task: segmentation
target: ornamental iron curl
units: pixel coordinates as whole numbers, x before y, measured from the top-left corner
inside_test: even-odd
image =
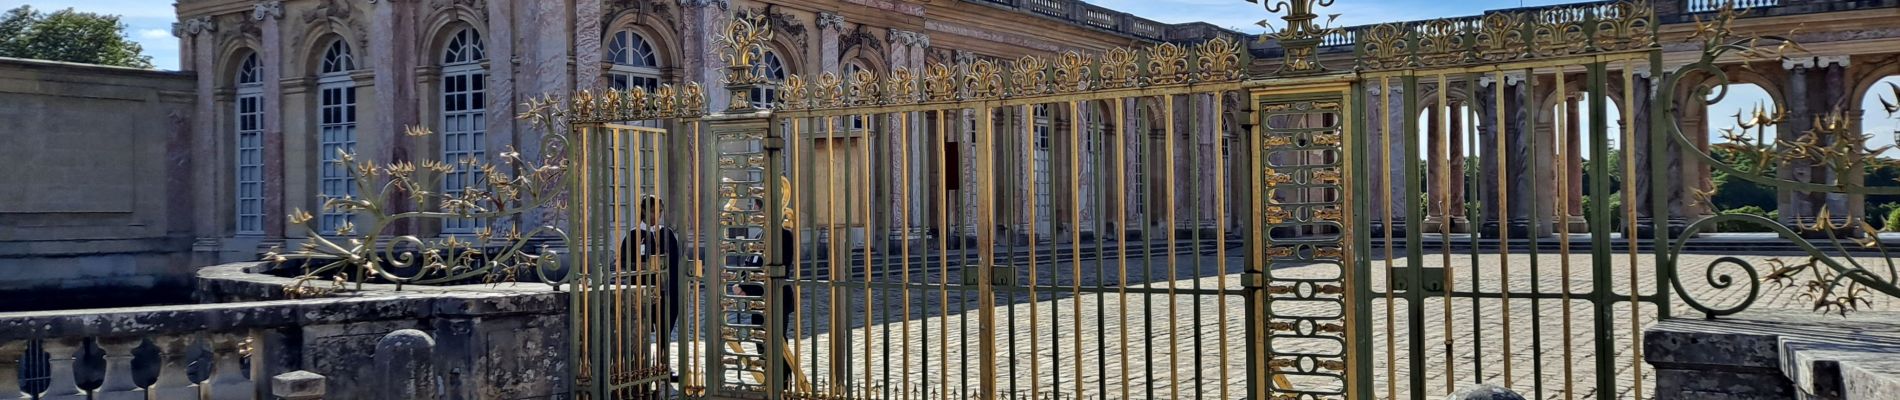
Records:
[[[320,296],[347,289],[361,290],[364,283],[390,283],[399,290],[405,285],[436,285],[478,281],[489,284],[515,281],[525,275],[556,288],[578,276],[566,272],[557,245],[568,242],[568,234],[554,221],[536,221],[529,216],[540,214],[560,215],[565,205],[558,201],[568,189],[567,136],[561,133],[566,123],[551,97],[526,103],[520,119],[544,130],[538,158],[525,156],[510,146],[498,154],[499,165],[475,159],[424,162],[419,166],[403,160],[382,165],[357,160],[355,153],[339,152],[337,163],[344,164],[361,197],[347,196],[326,199],[321,206],[324,211],[354,214],[364,224],[346,223],[332,232],[322,231],[309,211],[294,208],[289,215],[289,223],[304,226],[309,237],[294,250],[272,249],[262,258],[275,267],[295,267],[299,273],[285,290],[292,297]],[[395,226],[420,221],[474,220],[487,222],[468,234],[429,238],[395,233]],[[479,171],[482,179],[457,194],[439,191],[446,176],[457,171]],[[434,136],[427,128],[411,127],[403,135],[412,141]],[[608,100],[579,94],[585,106],[598,107]],[[316,283],[329,282],[328,288]]]
[[[1900,267],[1863,216],[1846,215],[1838,222],[1824,206],[1812,218],[1795,220],[1792,226],[1765,217],[1739,214],[1723,215],[1697,220],[1664,250],[1667,279],[1686,305],[1711,317],[1733,314],[1745,310],[1759,299],[1764,282],[1783,288],[1802,287],[1814,310],[1844,315],[1871,303],[1871,292],[1900,298]],[[1845,113],[1837,109],[1813,116],[1811,128],[1793,138],[1767,139],[1764,130],[1788,119],[1784,111],[1757,106],[1753,111],[1735,114],[1735,125],[1721,130],[1725,142],[1710,145],[1729,156],[1718,158],[1710,151],[1699,150],[1678,124],[1663,124],[1665,140],[1672,140],[1705,165],[1734,177],[1782,190],[1839,194],[1900,194],[1900,187],[1872,187],[1850,182],[1826,184],[1777,178],[1775,166],[1802,162],[1839,171],[1900,166],[1900,161],[1879,157],[1892,146],[1867,147],[1869,136],[1854,131]],[[1796,261],[1775,258],[1764,261],[1768,270],[1740,258],[1721,257],[1704,266],[1703,281],[1716,289],[1743,290],[1743,296],[1721,305],[1683,290],[1684,272],[1678,262],[1688,238],[1728,221],[1764,227],[1801,248],[1807,258]],[[1701,58],[1666,74],[1660,87],[1675,87],[1685,75],[1709,78],[1690,93],[1710,93],[1704,104],[1718,102],[1727,95],[1728,77],[1715,61],[1731,54],[1744,60],[1777,59],[1790,52],[1805,51],[1787,36],[1736,37],[1729,24],[1745,13],[1726,3],[1710,21],[1698,19],[1690,40],[1701,40]],[[1849,249],[1878,252],[1885,268],[1864,264]],[[1655,104],[1665,105],[1667,114],[1678,113],[1673,91],[1659,91]],[[1711,193],[1695,193],[1696,201],[1706,203]],[[1900,112],[1900,108],[1885,102],[1888,113]],[[1900,86],[1894,86],[1894,96],[1900,99]]]

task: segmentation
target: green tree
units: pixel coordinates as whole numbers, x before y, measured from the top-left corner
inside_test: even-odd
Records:
[[[151,57],[141,55],[142,47],[125,34],[126,26],[120,20],[119,16],[77,12],[70,8],[50,13],[39,12],[28,6],[20,6],[0,15],[0,57],[23,58],[143,68],[152,68]]]

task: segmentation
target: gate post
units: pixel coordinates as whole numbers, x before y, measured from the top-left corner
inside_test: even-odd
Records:
[[[725,45],[720,57],[727,65],[724,83],[730,100],[724,111],[704,119],[716,153],[717,236],[713,253],[720,264],[717,273],[704,274],[710,300],[719,310],[704,316],[717,333],[708,335],[707,388],[712,398],[748,398],[781,399],[788,374],[784,348],[787,304],[783,303],[786,265],[783,247],[784,212],[778,185],[785,141],[773,127],[768,98],[755,99],[756,90],[777,84],[754,74],[763,46],[773,35],[762,15],[746,12],[734,15],[717,39]]]

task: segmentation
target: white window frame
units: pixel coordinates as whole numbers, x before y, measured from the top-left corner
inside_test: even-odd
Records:
[[[1045,104],[1032,106],[1033,130],[1032,144],[1033,154],[1033,174],[1031,178],[1035,190],[1036,230],[1044,236],[1053,235],[1054,210],[1053,206],[1052,187],[1051,155],[1053,144],[1052,110]]]
[[[610,65],[608,75],[609,88],[616,90],[626,90],[632,87],[639,87],[652,91],[661,83],[660,65],[649,40],[633,30],[621,30],[614,33],[609,39],[606,57]]]
[[[442,142],[442,161],[453,168],[442,181],[443,196],[457,197],[469,187],[478,187],[485,179],[481,171],[463,160],[485,160],[486,115],[485,111],[487,76],[485,66],[481,64],[485,57],[479,33],[471,28],[464,28],[452,37],[443,55],[439,95],[441,117],[439,130]],[[470,234],[487,225],[485,219],[446,219],[443,223],[443,234]]]
[[[842,79],[847,87],[852,82],[856,79],[857,72],[870,70],[861,63],[857,62],[851,62],[846,65]],[[849,121],[847,127],[850,132],[864,132],[867,125],[867,118],[860,114],[853,114],[848,117]]]
[[[236,78],[236,95],[233,102],[234,142],[233,178],[234,184],[234,232],[239,235],[262,235],[264,231],[265,198],[264,193],[263,129],[264,123],[262,66],[257,53],[253,52],[241,61]]]
[[[327,49],[320,64],[317,95],[318,111],[318,173],[319,231],[335,234],[346,223],[354,223],[354,213],[320,206],[329,199],[346,197],[353,198],[361,196],[349,171],[354,166],[341,164],[340,151],[354,154],[357,140],[357,92],[350,74],[355,68],[352,54],[346,42],[336,39]]]

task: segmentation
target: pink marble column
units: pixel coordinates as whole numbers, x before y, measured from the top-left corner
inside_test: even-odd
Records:
[[[1453,232],[1465,232],[1468,227],[1468,219],[1465,206],[1466,202],[1465,188],[1466,178],[1464,173],[1466,160],[1465,149],[1466,122],[1462,103],[1453,103],[1448,118],[1449,125],[1446,145],[1448,156],[1448,177],[1450,182],[1447,195],[1449,199],[1449,213]]]
[[[917,139],[914,130],[901,130],[896,128],[906,122],[906,117],[914,119],[917,115],[913,113],[906,115],[894,113],[886,116],[887,135],[886,152],[890,167],[883,177],[889,188],[887,237],[897,240],[907,239],[908,233],[904,231],[907,226],[914,227],[914,214],[907,203],[918,201],[919,197],[912,193],[916,182],[912,161],[917,157],[908,144]],[[898,68],[910,68],[909,59],[910,46],[902,41],[903,31],[891,30],[888,34],[890,70],[894,71]],[[880,70],[879,76],[887,78],[891,73]]]
[[[283,15],[282,2],[277,0],[259,2],[254,5],[251,18],[260,23],[262,47],[258,50],[262,65],[263,97],[263,163],[265,207],[263,221],[266,239],[259,244],[260,251],[269,251],[270,247],[281,245],[286,227],[285,192],[285,144],[283,120],[283,89],[284,49],[289,48],[282,43],[280,21]]]
[[[1440,226],[1447,220],[1446,203],[1450,201],[1443,183],[1446,171],[1440,166],[1446,145],[1440,136],[1443,132],[1442,116],[1438,105],[1426,109],[1425,116],[1427,123],[1426,129],[1419,131],[1425,136],[1427,150],[1424,156],[1425,166],[1425,191],[1428,197],[1427,204],[1427,213],[1422,231],[1428,233],[1444,232]]]
[[[1566,140],[1564,160],[1566,175],[1565,182],[1568,186],[1566,200],[1566,221],[1571,224],[1570,233],[1579,233],[1587,231],[1588,227],[1582,216],[1583,181],[1582,158],[1583,150],[1581,136],[1580,99],[1567,99],[1565,103],[1566,123],[1566,130],[1563,140]]]
[[[682,0],[680,3],[683,9],[682,31],[684,74],[681,78],[681,82],[701,82],[705,89],[708,111],[721,109],[729,103],[729,93],[718,84],[723,77],[724,63],[717,56],[723,49],[712,40],[724,20],[727,4],[724,0]]]

